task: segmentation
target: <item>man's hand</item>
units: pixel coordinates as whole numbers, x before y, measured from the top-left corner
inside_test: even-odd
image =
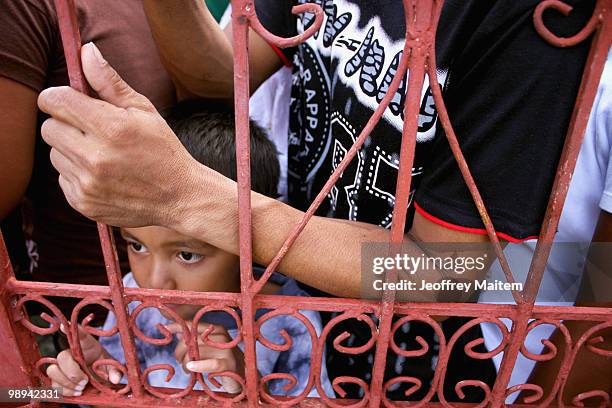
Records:
[[[201,335],[209,326],[213,326],[213,331],[208,335],[208,339],[217,343],[229,343],[232,339],[225,328],[219,325],[201,324],[198,327],[197,338],[199,353],[201,360],[191,361],[188,352],[188,347],[185,342],[181,326],[174,323],[167,326],[170,331],[176,335],[179,341],[175,350],[175,356],[178,362],[183,365],[186,372],[209,373],[228,371],[234,372],[241,376],[244,376],[244,360],[242,352],[236,347],[229,349],[221,349],[206,344],[201,340]],[[221,383],[225,392],[234,394],[241,392],[241,385],[230,377],[221,377]]]
[[[42,125],[42,137],[52,147],[50,158],[53,165],[60,173],[59,183],[70,205],[86,216],[108,224],[134,227],[148,225],[164,225],[171,214],[177,210],[177,188],[185,184],[195,166],[199,165],[187,152],[148,99],[137,93],[127,85],[104,59],[94,44],[90,43],[82,47],[82,61],[84,73],[89,83],[102,100],[91,98],[68,87],[49,88],[41,93],[38,100],[39,108],[53,117]]]
[[[70,350],[68,349],[59,353],[56,358],[57,364],[48,365],[46,372],[52,383],[52,387],[61,387],[63,396],[80,396],[83,390],[89,381],[88,376],[84,373],[79,365],[75,360]],[[83,353],[86,365],[90,366],[96,361],[111,358],[108,354],[96,339],[79,325],[79,334],[80,346]],[[112,366],[105,365],[98,370],[101,375],[102,380],[108,381],[114,384],[118,384],[122,377],[121,372]]]

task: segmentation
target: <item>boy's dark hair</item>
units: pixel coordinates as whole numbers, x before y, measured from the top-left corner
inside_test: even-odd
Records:
[[[197,161],[235,181],[237,177],[234,114],[220,102],[205,100],[187,100],[163,111],[162,115],[186,149]],[[251,189],[272,198],[278,198],[277,186],[279,181],[280,168],[275,145],[266,136],[263,130],[251,120],[250,123]]]

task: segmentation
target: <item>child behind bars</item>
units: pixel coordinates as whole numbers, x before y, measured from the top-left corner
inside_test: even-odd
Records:
[[[239,257],[206,243],[158,225],[138,228],[122,228],[121,233],[127,242],[131,272],[123,278],[124,287],[211,292],[240,292]],[[158,328],[159,323],[172,332],[172,341],[164,346],[153,345],[136,336],[134,340],[141,369],[160,364],[171,365],[175,374],[167,381],[169,371],[162,369],[151,371],[147,377],[148,383],[155,387],[184,388],[189,386],[192,372],[203,373],[207,385],[211,390],[235,393],[242,391],[239,383],[229,377],[220,377],[221,388],[214,386],[205,374],[230,370],[244,377],[242,348],[221,349],[205,344],[198,335],[199,361],[190,361],[181,325],[177,321],[176,316],[186,320],[188,328],[200,307],[192,305],[168,305],[165,311],[150,307],[142,309],[136,317],[136,324],[145,337],[159,339],[165,337]],[[236,181],[235,138],[233,114],[214,107],[205,101],[185,101],[168,110],[165,115],[166,121],[191,155],[201,163]],[[273,380],[268,383],[268,392],[278,395],[300,395],[308,384],[312,347],[311,338],[306,327],[295,318],[283,315],[271,318],[261,325],[261,334],[272,343],[280,345],[285,343],[280,331],[284,330],[291,336],[293,344],[289,350],[278,352],[266,347],[258,341],[256,345],[257,367],[260,376],[276,373],[285,373],[295,376],[297,384],[286,391],[287,380]],[[279,165],[274,145],[257,125],[251,123],[251,151],[252,191],[276,198],[279,175]],[[55,386],[62,387],[64,396],[80,396],[89,380],[67,349],[57,356],[57,364],[48,366],[47,373]],[[79,327],[81,344],[88,367],[98,359],[113,358],[125,366],[125,358],[118,333],[108,337],[101,337],[99,341]],[[200,321],[198,329],[200,333],[212,326],[208,339],[218,343],[228,343],[238,335],[237,323],[227,312],[208,312]],[[261,292],[289,296],[307,296],[292,279],[274,273]],[[127,381],[115,367],[107,365],[102,367],[101,381],[119,384]],[[299,311],[311,322],[317,333],[321,333],[321,320],[317,311]],[[324,363],[322,366],[322,383],[327,395],[333,396]],[[108,331],[117,325],[115,315],[110,312],[103,329]],[[131,315],[140,302],[131,302],[128,307]],[[319,396],[314,386],[308,396]],[[256,315],[256,319],[267,312],[261,309]],[[199,381],[194,388],[201,389]]]

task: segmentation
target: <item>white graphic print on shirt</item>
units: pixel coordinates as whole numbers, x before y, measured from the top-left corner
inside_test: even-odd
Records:
[[[404,44],[403,13],[399,21],[403,24],[383,24],[378,15],[367,15],[369,9],[363,1],[339,1],[315,0],[326,12],[321,30],[300,46],[294,58],[294,88],[291,101],[292,110],[289,141],[289,187],[290,201],[301,208],[306,208],[327,179],[346,155],[367,121],[383,99],[398,68]],[[403,123],[403,108],[407,82],[405,77],[379,124],[328,195],[329,201],[323,205],[320,213],[333,217],[364,221],[387,227],[391,227]],[[426,144],[435,137],[437,115],[427,76],[422,92],[417,139],[418,145]],[[418,148],[413,170],[414,188],[418,182],[418,177],[423,171],[422,148]],[[298,18],[298,31],[302,32],[312,24],[314,16],[309,12]],[[448,70],[438,70],[438,81],[445,86]],[[367,205],[368,213],[360,214],[359,205]],[[392,28],[391,34],[381,30],[383,26]]]

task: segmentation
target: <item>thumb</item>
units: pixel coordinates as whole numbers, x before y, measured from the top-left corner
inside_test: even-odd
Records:
[[[96,91],[101,99],[118,107],[125,108],[134,108],[150,112],[156,111],[151,102],[144,96],[133,90],[119,75],[104,58],[99,50],[92,42],[83,45],[81,52],[81,57],[84,74],[92,89]]]

